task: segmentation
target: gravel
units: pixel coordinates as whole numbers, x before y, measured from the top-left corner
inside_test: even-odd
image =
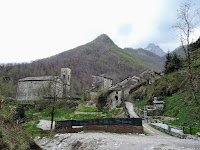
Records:
[[[184,139],[174,138],[176,137],[158,135],[154,136],[139,135],[129,134],[125,134],[105,133],[75,133],[71,134],[57,134],[53,137],[55,138],[46,137],[42,137],[44,138],[37,137],[34,139],[38,145],[40,145],[43,149],[48,150],[95,150],[103,150],[107,149],[112,150],[134,150],[132,149],[141,150],[161,150],[172,149],[183,150],[181,149],[191,150],[200,149],[200,143],[199,141]]]

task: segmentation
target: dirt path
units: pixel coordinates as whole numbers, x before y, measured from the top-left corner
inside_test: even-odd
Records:
[[[153,136],[157,135],[170,136],[153,128],[146,122],[143,120],[143,123],[144,131],[150,135],[155,135]],[[130,117],[139,118],[137,114],[136,114],[134,110],[133,105],[131,102],[125,102],[126,106],[127,109],[130,115]]]

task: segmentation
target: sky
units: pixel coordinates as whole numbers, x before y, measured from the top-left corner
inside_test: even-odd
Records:
[[[0,63],[13,63],[30,62],[39,59],[48,57],[85,44],[93,40],[101,34],[106,34],[121,48],[129,47],[134,48],[145,48],[150,42],[160,46],[166,53],[169,49],[171,51],[180,46],[178,31],[173,29],[172,27],[176,22],[177,14],[177,10],[183,0],[33,0],[0,0]],[[193,36],[195,40],[200,36],[200,30],[197,30]],[[194,6],[200,6],[199,0],[192,0],[196,5]]]

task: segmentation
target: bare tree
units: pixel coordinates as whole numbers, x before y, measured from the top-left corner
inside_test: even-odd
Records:
[[[190,46],[191,41],[192,43],[192,39],[191,35],[198,26],[199,24],[199,9],[195,9],[193,8],[191,3],[190,2],[186,2],[182,4],[181,3],[179,10],[178,8],[177,20],[176,24],[173,27],[181,31],[180,34],[180,38],[181,44],[183,48],[186,55],[188,68],[189,77],[190,85],[194,99],[197,105],[199,104],[198,100],[196,96],[195,88],[193,82],[193,78],[191,70],[191,54],[192,50]]]
[[[52,77],[49,82],[42,84],[41,85],[38,89],[37,89],[35,94],[37,94],[41,99],[50,100],[51,102],[51,129],[53,129],[53,124],[55,109],[56,106],[55,105],[57,99],[62,97],[62,93],[63,91],[62,86],[63,84],[61,80],[57,77]]]

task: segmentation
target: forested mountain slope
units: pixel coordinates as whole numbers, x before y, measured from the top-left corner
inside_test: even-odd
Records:
[[[160,56],[157,55],[150,51],[142,49],[143,48],[135,49],[130,48],[126,48],[123,50],[127,52],[136,58],[140,60],[147,66],[149,66],[149,68],[152,68],[157,71],[162,71],[164,68],[164,59]]]
[[[12,78],[15,84],[17,83],[18,79],[31,76],[57,75],[60,75],[60,68],[64,67],[68,67],[72,69],[72,85],[71,87],[72,91],[72,95],[81,95],[85,90],[89,89],[92,82],[91,75],[99,75],[104,73],[112,77],[115,83],[129,76],[137,75],[143,71],[147,69],[153,69],[148,66],[140,60],[134,57],[119,47],[106,35],[102,34],[94,40],[86,44],[70,50],[66,51],[54,56],[47,58],[39,60],[34,61],[31,63],[18,64],[10,65],[5,65],[1,66],[0,71],[0,76],[8,76]]]

